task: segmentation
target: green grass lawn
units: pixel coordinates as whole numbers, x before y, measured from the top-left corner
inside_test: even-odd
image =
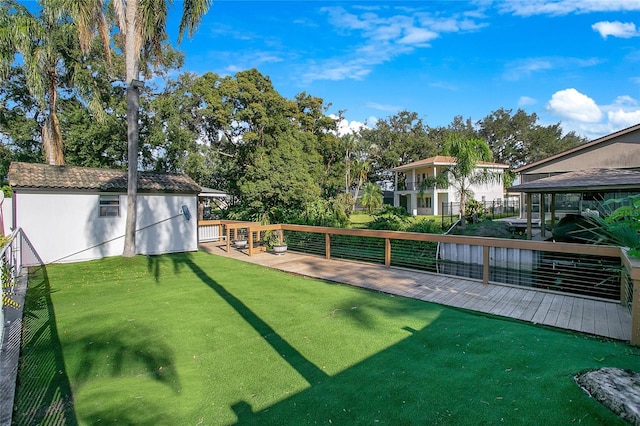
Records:
[[[640,350],[624,344],[408,299],[286,274],[255,265],[201,253],[151,257],[119,258],[65,265],[52,265],[36,271],[31,282],[15,416],[16,424],[84,424],[111,423],[144,425],[281,424],[399,425],[424,424],[624,424],[615,415],[579,390],[572,377],[583,370],[609,366],[640,371]]]

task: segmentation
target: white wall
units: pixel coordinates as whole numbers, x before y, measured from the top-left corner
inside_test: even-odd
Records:
[[[94,259],[110,256],[121,255],[124,247],[124,236],[127,202],[127,196],[120,193],[120,217],[99,217],[99,193],[79,193],[63,194],[52,192],[42,192],[18,191],[14,196],[16,219],[16,226],[22,228],[41,258],[46,263],[59,262],[69,262]],[[136,247],[139,254],[157,254],[197,250],[197,195],[152,194],[138,194]],[[192,216],[188,222],[181,213],[181,205],[187,205]]]
[[[5,198],[2,204],[0,213],[2,214],[3,228],[4,229],[0,229],[3,233],[3,235],[10,235],[12,231],[11,229],[13,221],[13,209],[12,211],[13,200],[10,198]]]

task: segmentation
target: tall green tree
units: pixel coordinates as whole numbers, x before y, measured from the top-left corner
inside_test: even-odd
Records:
[[[560,123],[545,126],[538,124],[538,118],[536,114],[528,114],[520,108],[514,113],[509,109],[500,108],[477,122],[479,136],[485,139],[490,147],[496,162],[506,164],[514,169],[529,163],[537,161],[575,146],[586,141],[572,132],[563,135]]]
[[[468,139],[452,133],[446,140],[444,144],[444,154],[455,158],[455,164],[448,167],[447,172],[449,184],[455,188],[460,203],[461,221],[461,226],[465,226],[465,219],[466,203],[467,199],[473,197],[473,193],[471,189],[472,185],[483,184],[489,183],[496,179],[496,175],[486,168],[477,168],[479,161],[488,162],[492,160],[492,153],[487,143],[482,139],[476,138]]]
[[[71,76],[78,59],[74,54],[79,49],[75,40],[76,28],[65,14],[60,2],[53,0],[39,0],[39,13],[32,13],[28,8],[14,0],[4,0],[0,6],[0,78],[7,79],[14,64],[19,64],[23,71],[25,82],[31,96],[35,99],[38,109],[36,119],[40,124],[42,146],[46,161],[50,164],[64,165],[63,140],[58,115],[58,91],[61,84],[70,84]]]
[[[128,182],[127,197],[128,201],[123,256],[132,257],[136,252],[135,244],[137,205],[137,192],[139,99],[140,99],[139,85],[141,62],[154,58],[158,62],[163,54],[163,43],[167,41],[166,23],[168,15],[168,0],[153,0],[149,1],[133,0],[124,2],[117,0],[112,2],[116,25],[123,40],[121,47],[125,57],[125,80],[127,97]],[[79,29],[80,44],[87,52],[96,30],[105,38],[107,31],[103,0],[92,0],[85,2],[78,2],[74,0],[66,0],[66,5]],[[212,3],[212,0],[190,0],[183,3],[183,12],[179,28],[179,43],[182,39],[186,31],[191,37]],[[105,47],[109,47],[110,43],[105,43]]]
[[[379,182],[386,181],[392,181],[392,176],[389,170],[400,165],[436,155],[438,148],[435,141],[429,134],[428,128],[416,112],[402,111],[384,120],[379,120],[374,127],[360,130],[361,138],[378,148],[370,156],[371,170],[371,180]]]

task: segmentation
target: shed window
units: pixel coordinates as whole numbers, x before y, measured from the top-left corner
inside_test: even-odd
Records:
[[[119,196],[115,195],[101,195],[99,198],[99,217],[120,217],[120,209]]]

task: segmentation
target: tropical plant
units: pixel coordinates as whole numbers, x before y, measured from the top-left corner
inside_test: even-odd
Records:
[[[592,244],[611,244],[629,248],[627,254],[631,257],[640,258],[640,193],[617,199],[610,199],[603,202],[601,210],[605,211],[605,215],[595,214],[583,217],[585,223],[579,225],[579,229],[572,232],[576,238]],[[610,212],[606,212],[607,208],[610,209],[612,205],[621,205]]]
[[[124,1],[112,1],[115,14],[115,23],[124,41],[121,47],[125,55],[127,111],[128,157],[127,211],[123,257],[132,257],[136,254],[135,243],[137,202],[138,133],[140,74],[141,62],[153,59],[158,64],[163,55],[163,43],[167,41],[166,23],[168,16],[169,1],[165,0],[146,1],[138,0]],[[93,0],[85,2],[78,2],[74,0],[65,0],[64,3],[78,26],[80,43],[84,51],[88,51],[96,30],[101,34],[108,54],[110,45],[106,40],[108,32],[103,5],[105,0]],[[183,2],[183,12],[179,27],[178,43],[182,40],[185,30],[191,37],[213,0],[192,0]]]
[[[464,139],[452,133],[445,142],[444,147],[444,154],[455,158],[455,164],[448,167],[446,171],[449,183],[455,190],[460,203],[461,221],[461,226],[465,225],[466,200],[473,197],[472,185],[485,184],[495,181],[499,175],[485,167],[477,167],[479,162],[484,162],[491,161],[492,157],[491,150],[485,141],[477,138],[468,139]]]
[[[383,193],[379,186],[371,182],[366,182],[363,187],[363,193],[361,203],[368,213],[371,213],[382,206],[384,198],[383,197]]]

